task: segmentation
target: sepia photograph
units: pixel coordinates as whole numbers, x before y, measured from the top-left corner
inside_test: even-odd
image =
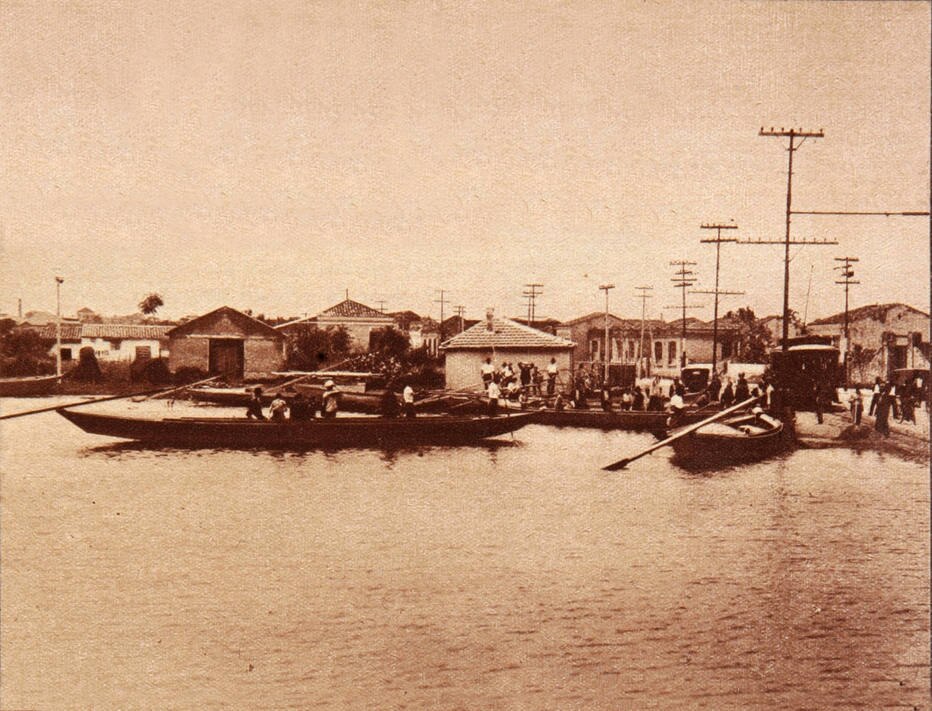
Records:
[[[0,0],[0,711],[172,709],[395,709],[451,711],[932,709],[930,618],[930,379],[932,3],[920,0],[408,0]]]

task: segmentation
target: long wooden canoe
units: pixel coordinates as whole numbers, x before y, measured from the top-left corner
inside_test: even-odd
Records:
[[[250,420],[245,418],[179,418],[147,419],[58,409],[60,414],[86,432],[149,443],[189,447],[211,447],[299,449],[350,447],[382,447],[390,445],[451,444],[468,444],[514,431],[535,420],[536,413],[523,413],[490,417],[423,416],[414,418],[343,417],[327,420],[271,422]]]
[[[26,397],[47,395],[52,392],[58,380],[58,376],[54,375],[15,377],[0,378],[0,397]]]

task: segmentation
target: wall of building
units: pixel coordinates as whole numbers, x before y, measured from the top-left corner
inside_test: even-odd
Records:
[[[540,370],[545,371],[552,357],[556,358],[560,373],[560,379],[565,380],[571,370],[571,350],[567,349],[562,351],[550,350],[525,350],[497,349],[493,352],[478,350],[459,350],[446,353],[445,360],[445,384],[448,389],[459,389],[482,385],[481,367],[486,358],[491,357],[494,365],[499,366],[506,361],[515,364],[522,362],[535,363]]]
[[[182,368],[197,368],[207,373],[209,366],[209,339],[205,337],[182,337],[170,339],[169,347],[169,368],[173,373]]]
[[[370,335],[373,331],[394,325],[394,321],[389,318],[378,320],[361,319],[357,320],[349,318],[337,320],[329,318],[318,317],[317,322],[318,327],[322,329],[332,326],[343,326],[351,337],[351,350],[359,352],[368,352]]]
[[[262,377],[283,369],[284,363],[282,345],[278,342],[269,339],[247,338],[244,345],[244,378],[251,378]]]
[[[108,362],[131,362],[136,360],[136,347],[148,347],[152,358],[157,358],[167,352],[163,343],[156,339],[129,339],[111,340],[100,338],[82,338],[80,347],[92,347],[98,360]]]

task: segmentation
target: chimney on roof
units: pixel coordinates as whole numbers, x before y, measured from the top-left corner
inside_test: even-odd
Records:
[[[494,318],[494,309],[490,307],[486,309],[486,327],[487,331],[492,332],[494,331],[493,316]]]

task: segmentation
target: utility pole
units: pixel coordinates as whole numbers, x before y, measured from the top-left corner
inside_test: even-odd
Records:
[[[700,239],[700,243],[711,243],[716,245],[715,286],[713,291],[694,291],[690,293],[714,294],[713,325],[712,366],[712,373],[716,373],[717,359],[718,317],[719,295],[740,295],[745,292],[725,291],[719,290],[720,260],[720,251],[722,243],[737,243],[737,238],[729,237],[722,237],[722,230],[737,229],[737,225],[732,222],[727,224],[717,223],[700,224],[700,229],[716,230],[716,237]]]
[[[61,286],[64,282],[63,278],[55,276],[56,288],[56,374],[60,379],[62,375],[61,344],[61,313],[60,292]]]
[[[615,284],[604,284],[597,287],[605,292],[604,330],[604,338],[603,359],[605,366],[605,372],[602,377],[607,379],[608,373],[608,365],[610,361],[611,351],[611,347],[609,337],[610,333],[609,326],[609,291],[615,288]]]
[[[463,305],[459,305],[454,308],[455,313],[459,318],[459,332],[461,333],[465,330],[464,325],[464,318],[465,308]]]
[[[654,288],[651,286],[638,286],[634,288],[640,292],[637,298],[640,298],[642,302],[642,314],[641,321],[640,340],[638,350],[638,377],[644,378],[648,373],[648,369],[645,367],[644,352],[644,343],[646,310],[646,300],[652,298],[652,294],[646,293]],[[648,353],[647,362],[650,360],[650,353]]]
[[[536,298],[542,295],[542,291],[538,291],[544,286],[540,283],[532,283],[523,285],[527,288],[521,294],[528,299],[528,324],[530,327],[533,323],[536,315],[535,311]]]
[[[697,283],[692,271],[686,268],[689,266],[695,266],[697,262],[684,260],[675,260],[670,262],[670,265],[679,267],[671,281],[674,281],[673,287],[681,289],[682,301],[682,329],[680,355],[681,367],[685,367],[686,361],[686,290]],[[694,306],[690,306],[690,308],[699,308]]]
[[[385,313],[385,305],[386,301],[384,300],[377,300],[376,302],[377,304],[378,302],[379,306],[380,313]]]
[[[846,257],[834,258],[834,260],[843,263],[833,268],[835,270],[841,270],[842,274],[842,280],[834,283],[844,285],[845,289],[845,298],[844,321],[843,331],[845,340],[844,361],[844,386],[848,387],[848,362],[850,349],[849,340],[849,287],[853,284],[860,284],[860,282],[852,279],[854,275],[852,264],[860,260],[856,257]]]
[[[444,310],[445,304],[449,303],[449,299],[445,299],[446,290],[439,288],[440,298],[434,301],[440,304],[440,313],[439,334],[440,344],[444,341],[443,325],[444,319]]]
[[[807,138],[821,138],[825,136],[822,128],[818,131],[805,131],[801,129],[775,129],[771,127],[769,131],[761,127],[758,136],[789,138],[787,186],[785,239],[781,241],[768,240],[742,241],[743,244],[783,244],[785,248],[784,263],[784,284],[782,326],[782,349],[785,353],[788,349],[789,325],[789,282],[790,244],[837,244],[837,241],[821,240],[791,240],[792,194],[793,156]],[[797,145],[796,141],[797,137],[802,139]]]

